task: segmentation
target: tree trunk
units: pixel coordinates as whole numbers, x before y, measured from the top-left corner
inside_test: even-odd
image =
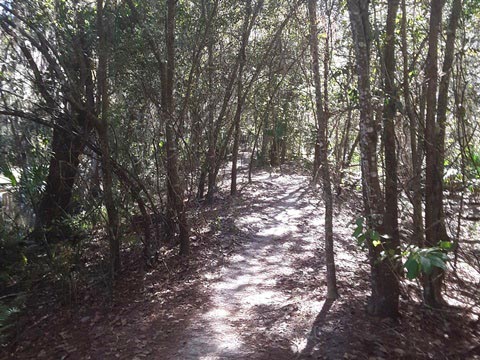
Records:
[[[409,123],[410,146],[412,165],[411,174],[411,185],[412,195],[411,200],[413,208],[413,243],[423,247],[424,240],[422,204],[421,182],[422,166],[422,152],[418,140],[418,131],[419,127],[418,120],[412,105],[409,74],[408,54],[408,45],[406,29],[407,23],[407,13],[405,0],[402,0],[402,21],[401,25],[403,68],[403,89],[405,106],[405,110]]]
[[[244,99],[243,88],[243,72],[246,61],[246,49],[251,28],[253,24],[249,24],[252,11],[251,6],[251,0],[247,0],[245,4],[245,16],[242,35],[241,47],[239,53],[239,65],[237,85],[237,106],[234,118],[234,141],[232,155],[231,185],[230,195],[235,196],[237,192],[237,165],[239,149],[240,135],[240,124]]]
[[[395,81],[395,30],[396,18],[399,4],[399,0],[390,0],[388,4],[386,30],[383,52],[383,81],[385,101],[384,99],[383,117],[384,127],[383,137],[385,160],[385,202],[384,231],[389,237],[382,240],[383,250],[387,253],[394,253],[400,256],[400,242],[398,224],[398,190],[396,142],[395,127],[395,118],[397,110],[397,89]],[[393,273],[391,280],[391,296],[398,299],[400,292],[398,278],[395,276],[399,274],[399,263],[393,256],[389,256],[385,261],[390,266]]]
[[[99,43],[99,56],[97,74],[98,92],[101,103],[96,112],[101,114],[100,123],[97,130],[102,153],[101,162],[102,166],[103,184],[104,202],[107,212],[108,219],[107,222],[107,231],[110,248],[111,275],[113,280],[115,274],[120,270],[120,244],[118,230],[119,223],[117,210],[115,204],[113,192],[113,184],[112,171],[110,161],[110,154],[108,130],[109,101],[107,72],[108,62],[108,49],[106,25],[104,23],[104,7],[103,0],[97,0],[97,32]]]
[[[207,193],[206,198],[207,202],[212,202],[215,191],[216,181],[215,173],[216,153],[216,148],[215,123],[214,119],[215,113],[215,102],[209,93],[207,109],[207,133],[208,147],[206,157],[208,179],[207,184]],[[211,38],[208,44],[207,77],[209,78],[207,79],[210,90],[213,88],[213,44]]]
[[[364,200],[364,212],[368,228],[382,234],[384,208],[382,192],[381,192],[378,174],[376,149],[377,139],[376,125],[373,116],[370,85],[370,48],[371,40],[369,16],[369,0],[348,0],[348,6],[356,54],[360,115],[360,142],[363,196]],[[390,265],[389,261],[381,261],[379,255],[381,246],[373,246],[371,239],[367,239],[371,269],[371,277],[372,293],[368,307],[368,312],[372,315],[384,317],[398,317],[398,284],[394,270]]]
[[[310,32],[310,43],[312,62],[312,66],[316,98],[315,104],[318,127],[317,141],[319,146],[318,158],[319,164],[319,171],[322,181],[323,197],[325,208],[325,253],[327,272],[327,299],[336,299],[338,296],[336,281],[336,275],[334,258],[333,237],[333,199],[331,187],[330,172],[328,160],[328,140],[327,135],[328,121],[328,117],[323,108],[319,65],[318,48],[318,35],[316,9],[316,0],[309,0],[308,4]]]
[[[263,119],[261,119],[259,125],[258,123],[258,128],[254,136],[254,141],[250,156],[248,170],[248,183],[251,184],[252,182],[252,177],[253,167],[255,155],[257,151],[258,142],[263,125]],[[257,111],[255,109],[254,121],[255,125],[257,123],[258,115],[257,116]]]
[[[426,246],[436,246],[438,242],[446,239],[442,239],[446,233],[443,221],[442,202],[442,189],[440,175],[440,170],[438,167],[438,155],[436,125],[437,97],[438,69],[438,40],[442,16],[443,0],[432,0],[431,7],[429,34],[428,42],[429,46],[425,74],[427,82],[426,103],[425,137],[426,159],[426,178],[425,195],[426,199],[425,212],[425,222]],[[437,269],[430,274],[424,277],[424,299],[425,303],[431,306],[437,307],[444,303],[442,296],[441,291],[443,276]]]
[[[177,140],[174,128],[174,113],[173,90],[174,86],[175,58],[175,12],[176,0],[167,0],[166,39],[166,54],[167,60],[166,67],[165,80],[162,85],[163,90],[162,103],[163,114],[165,119],[166,134],[167,172],[167,182],[168,218],[170,233],[178,225],[180,248],[180,255],[189,255],[189,232],[185,209],[184,198],[184,189],[179,177],[178,162]]]
[[[222,149],[220,149],[220,155],[217,151],[217,144],[223,122],[227,112],[229,102],[233,94],[235,81],[237,77],[239,62],[238,63],[239,57],[237,57],[237,61],[231,71],[223,99],[222,105],[217,119],[214,122],[212,114],[212,125],[210,129],[209,141],[209,145],[207,157],[209,162],[208,175],[208,179],[207,202],[212,202],[214,194],[216,190],[216,181],[219,169],[221,166],[223,160]],[[213,56],[212,49],[209,49],[209,62],[213,60]],[[215,107],[215,103],[216,99],[211,99],[212,103],[211,104],[212,108],[208,111],[213,111]],[[231,134],[226,137],[230,138]]]
[[[426,181],[426,246],[436,246],[439,241],[448,241],[449,237],[446,230],[443,206],[443,177],[444,169],[446,114],[448,102],[448,92],[451,68],[453,63],[455,38],[457,26],[461,11],[462,4],[461,0],[454,0],[446,37],[445,56],[442,69],[442,74],[438,91],[438,107],[437,103],[437,90],[438,74],[437,63],[438,39],[441,22],[443,1],[432,1],[431,8],[429,43],[429,50],[426,69],[426,77],[428,81],[427,96],[427,111],[425,137],[427,154]],[[424,287],[424,299],[427,304],[434,307],[441,306],[444,302],[442,295],[443,273],[440,268],[434,268],[432,274],[425,276]]]
[[[68,238],[68,234],[62,233],[60,225],[61,221],[70,211],[70,207],[74,183],[78,172],[79,157],[83,152],[86,140],[77,134],[55,128],[53,134],[51,156],[45,190],[37,210],[35,224],[34,236],[40,241],[45,235],[48,241],[62,240]],[[76,122],[81,123],[85,122],[85,118],[84,114],[76,114],[78,120]],[[68,128],[68,121],[63,120],[59,127],[64,127]]]

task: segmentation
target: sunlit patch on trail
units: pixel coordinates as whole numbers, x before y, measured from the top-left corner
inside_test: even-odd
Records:
[[[302,352],[305,348],[308,342],[306,337],[300,337],[292,340],[291,351],[298,354]]]
[[[293,226],[289,226],[281,225],[283,226],[279,226],[267,227],[258,232],[258,235],[265,236],[283,236],[288,234],[292,232]]]

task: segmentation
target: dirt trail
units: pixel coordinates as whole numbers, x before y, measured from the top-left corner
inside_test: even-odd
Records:
[[[191,317],[184,334],[184,340],[169,354],[169,358],[188,359],[241,359],[261,357],[265,342],[277,349],[277,357],[291,358],[298,345],[288,339],[302,340],[309,325],[301,326],[294,321],[296,313],[312,311],[305,307],[306,303],[303,298],[295,294],[297,290],[293,284],[295,272],[300,272],[307,277],[316,276],[317,270],[310,267],[301,267],[301,263],[314,255],[318,244],[317,230],[322,216],[317,206],[318,201],[304,195],[308,192],[307,179],[301,176],[270,176],[267,172],[256,176],[255,184],[248,189],[236,207],[234,227],[242,244],[238,251],[218,273],[205,273],[205,281],[209,284],[210,299],[207,311],[200,311]],[[312,296],[318,299],[317,311],[321,305],[321,292],[315,291],[316,295],[310,294],[308,305],[312,306]],[[272,348],[267,350],[271,356]]]

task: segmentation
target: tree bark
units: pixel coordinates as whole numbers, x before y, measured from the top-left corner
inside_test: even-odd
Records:
[[[308,4],[310,35],[310,43],[313,73],[316,99],[315,104],[318,127],[317,139],[319,150],[318,154],[319,170],[322,179],[323,197],[325,208],[325,253],[327,272],[326,281],[327,279],[327,299],[336,299],[338,296],[336,281],[336,274],[334,257],[333,238],[333,199],[331,187],[330,171],[328,160],[328,140],[327,135],[328,121],[328,117],[323,108],[318,50],[318,37],[316,0],[309,0]]]
[[[173,97],[175,66],[175,24],[176,0],[167,0],[166,37],[166,54],[167,60],[165,70],[165,77],[162,86],[163,91],[162,102],[162,108],[165,121],[166,146],[167,162],[167,201],[168,213],[167,220],[171,236],[175,229],[178,224],[180,250],[180,255],[188,255],[190,250],[189,237],[189,232],[184,201],[184,189],[179,177],[178,162],[177,140],[174,128],[174,104]]]
[[[103,0],[97,0],[97,33],[99,42],[98,47],[98,54],[97,85],[100,103],[96,112],[101,114],[100,124],[98,124],[97,129],[102,154],[101,161],[102,166],[103,186],[104,202],[107,212],[107,232],[109,241],[110,251],[111,275],[113,280],[115,274],[120,270],[120,243],[118,231],[119,224],[118,215],[114,199],[112,170],[110,162],[110,152],[108,130],[109,102],[107,73],[108,71],[108,40],[107,27],[104,13],[108,0],[104,5]]]
[[[438,103],[437,99],[438,69],[438,42],[444,1],[439,0],[431,2],[430,32],[429,37],[429,50],[426,68],[426,77],[428,82],[427,93],[427,108],[425,134],[426,150],[426,199],[425,218],[426,246],[436,246],[439,241],[448,241],[449,237],[446,230],[443,206],[443,184],[445,141],[446,115],[448,100],[448,92],[450,75],[454,54],[455,36],[462,5],[461,0],[454,0],[447,32],[447,37],[441,78],[438,90]],[[434,268],[431,274],[425,276],[424,283],[424,300],[426,304],[435,307],[441,306],[444,302],[442,295],[443,273],[440,268]]]
[[[253,18],[250,25],[250,19],[252,11],[251,4],[251,0],[247,0],[245,4],[245,16],[242,34],[241,46],[239,52],[239,66],[237,84],[237,106],[234,117],[234,141],[232,153],[231,185],[230,195],[235,196],[237,193],[237,165],[239,149],[240,135],[240,124],[244,99],[243,88],[243,73],[246,61],[246,48],[255,16]]]
[[[395,57],[395,30],[396,18],[399,5],[399,0],[390,0],[388,4],[386,28],[385,38],[383,48],[383,78],[384,94],[385,98],[383,112],[383,137],[385,160],[385,201],[384,232],[388,237],[382,240],[383,251],[389,254],[395,254],[400,255],[400,242],[398,224],[398,186],[395,120],[397,109],[397,88],[395,80],[395,72],[396,68]],[[400,293],[399,284],[397,276],[400,268],[398,261],[392,256],[384,260],[391,268],[392,273],[390,290],[392,297],[398,298]]]
[[[83,153],[86,139],[73,133],[55,128],[53,132],[51,155],[45,190],[37,210],[35,224],[34,236],[39,240],[45,236],[51,241],[60,240],[68,238],[68,234],[62,232],[60,224],[62,220],[70,211],[70,207],[74,184],[77,176],[79,163],[79,157]],[[84,114],[77,114],[76,115],[77,122],[81,123],[85,121]],[[61,120],[60,126],[68,129],[69,120]]]
[[[412,194],[411,200],[413,208],[413,243],[423,247],[424,239],[422,201],[421,183],[422,175],[422,153],[420,145],[419,147],[418,134],[419,128],[418,119],[413,108],[411,97],[410,81],[408,55],[409,57],[407,35],[407,14],[406,1],[402,0],[402,18],[401,27],[402,47],[403,69],[403,91],[405,106],[405,112],[408,118],[409,124],[410,147],[412,166],[411,172]]]
[[[215,127],[215,100],[211,94],[208,95],[207,114],[207,148],[208,146],[206,157],[207,181],[207,193],[206,198],[207,202],[212,202],[215,191],[216,183],[215,169],[216,159],[216,145],[217,139]],[[213,89],[213,74],[214,70],[213,45],[214,45],[212,36],[210,38],[207,45],[207,81],[209,89]],[[207,6],[208,8],[208,1]]]
[[[438,74],[438,40],[442,16],[443,0],[432,0],[431,7],[428,42],[429,46],[425,74],[427,82],[426,103],[425,137],[426,159],[426,176],[425,195],[426,199],[425,210],[425,222],[426,246],[434,246],[441,240],[438,236],[443,232],[442,225],[442,205],[438,206],[442,199],[440,194],[439,179],[440,174],[437,164],[437,146],[436,121]],[[424,299],[425,303],[431,306],[438,307],[444,302],[441,294],[442,276],[437,270],[431,274],[424,277]]]
[[[369,18],[369,0],[348,0],[348,6],[356,54],[360,115],[360,141],[363,197],[364,201],[364,213],[368,228],[382,234],[383,228],[384,203],[379,181],[378,173],[376,148],[377,142],[377,131],[372,109],[370,83],[370,57],[371,33]],[[381,261],[379,257],[380,247],[372,244],[371,239],[367,239],[371,269],[371,278],[372,294],[367,309],[371,315],[383,317],[398,317],[398,284],[394,270],[387,261]]]

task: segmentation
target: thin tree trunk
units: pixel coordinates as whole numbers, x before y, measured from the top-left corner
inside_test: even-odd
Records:
[[[240,124],[244,99],[243,88],[243,73],[246,61],[246,49],[250,32],[254,17],[252,20],[252,24],[249,24],[252,11],[251,4],[251,0],[247,0],[245,6],[245,16],[242,37],[241,47],[239,53],[239,65],[237,85],[237,106],[234,118],[234,141],[232,155],[231,185],[230,195],[235,196],[237,192],[237,165],[239,149],[240,135]]]
[[[442,198],[441,194],[442,188],[439,177],[440,173],[438,166],[438,155],[436,125],[437,99],[438,69],[438,40],[442,15],[443,0],[432,0],[431,7],[429,34],[428,42],[429,46],[425,73],[427,81],[426,104],[425,138],[426,156],[426,179],[425,194],[426,198],[425,213],[425,222],[426,246],[436,246],[439,240],[443,240],[439,236],[442,232]],[[442,282],[443,275],[437,270],[424,277],[424,299],[425,303],[431,306],[437,307],[444,303],[441,292]]]
[[[104,11],[107,5],[103,3],[103,0],[97,0],[97,28],[99,43],[99,57],[97,74],[98,92],[100,96],[101,102],[99,109],[101,114],[101,122],[98,126],[97,132],[99,137],[100,146],[102,153],[101,161],[102,167],[103,183],[104,201],[108,216],[107,225],[107,232],[109,240],[111,263],[111,275],[113,280],[115,274],[120,270],[120,244],[118,231],[119,221],[113,193],[113,181],[111,165],[109,160],[110,156],[108,129],[108,120],[109,104],[107,70],[108,64],[108,43],[106,26],[104,22],[105,18]]]
[[[268,128],[270,124],[269,118],[270,114],[270,111],[268,110],[269,106],[267,106],[267,111],[263,114],[264,118],[263,122],[264,126],[263,125],[262,141],[260,155],[260,162],[262,166],[267,164],[267,160],[268,144],[269,146],[271,136],[268,133]]]
[[[444,171],[445,149],[446,119],[449,94],[449,86],[454,56],[456,34],[459,20],[462,8],[462,0],[454,0],[452,3],[452,8],[448,26],[444,57],[438,92],[437,123],[436,129],[437,133],[437,166],[439,175],[436,179],[437,184],[436,186],[439,190],[438,206],[441,208],[441,223],[440,227],[439,240],[448,241],[449,237],[446,231],[443,204],[443,183]]]
[[[465,91],[467,87],[467,83],[465,79],[464,68],[464,52],[459,53],[456,63],[456,73],[452,76],[454,80],[453,85],[455,108],[455,116],[457,124],[457,140],[459,145],[461,158],[462,185],[462,189],[459,212],[458,214],[457,227],[454,249],[454,256],[453,267],[455,272],[457,269],[458,258],[460,247],[460,237],[462,226],[461,218],[462,218],[464,207],[464,197],[467,186],[467,172],[466,172],[468,160],[467,150],[468,148],[468,141],[465,117],[466,113],[464,105],[465,103]],[[465,33],[463,33],[462,40],[462,49],[465,45]]]
[[[399,4],[399,0],[390,0],[388,4],[386,30],[383,53],[383,82],[385,97],[383,112],[384,131],[383,135],[385,159],[385,204],[384,227],[385,232],[389,237],[382,240],[383,249],[387,254],[390,253],[400,254],[400,242],[398,224],[398,190],[396,142],[395,133],[395,118],[397,110],[397,89],[395,81],[395,30],[396,18]],[[392,282],[390,290],[392,293],[389,295],[398,299],[400,293],[399,284],[397,277],[399,273],[399,264],[395,257],[391,256],[385,260],[391,268],[393,277],[389,280]]]
[[[402,41],[403,69],[403,91],[404,95],[405,109],[409,122],[410,147],[412,163],[412,185],[413,227],[413,243],[422,246],[424,241],[422,204],[421,179],[422,153],[417,141],[418,137],[418,120],[412,105],[409,74],[408,54],[408,45],[406,29],[407,19],[406,1],[402,0],[402,21],[401,25]]]
[[[327,137],[328,117],[323,108],[320,75],[318,49],[318,36],[316,8],[316,0],[309,0],[308,4],[310,32],[310,42],[314,82],[316,98],[315,104],[318,127],[319,161],[319,171],[322,179],[323,197],[325,208],[325,253],[327,272],[326,281],[327,279],[327,299],[336,299],[338,296],[336,281],[336,275],[334,258],[333,239],[333,199],[331,187],[330,171],[328,160],[328,141]]]
[[[235,81],[237,77],[239,62],[240,57],[237,57],[237,61],[231,71],[223,99],[222,105],[217,119],[214,122],[212,114],[212,124],[210,130],[209,144],[207,157],[209,162],[208,175],[208,179],[207,202],[212,202],[214,194],[216,190],[216,181],[219,169],[223,160],[223,156],[217,153],[217,144],[223,121],[227,113],[229,102],[233,94],[234,90]],[[209,62],[213,60],[213,53],[211,48],[209,48]],[[215,107],[215,99],[211,99],[212,103],[211,102],[212,109],[209,111],[213,111]],[[213,71],[213,62],[210,69]],[[229,138],[231,134],[226,137]]]
[[[215,123],[214,119],[215,113],[215,103],[213,97],[209,93],[207,109],[207,127],[208,147],[206,157],[208,179],[207,184],[207,193],[206,198],[207,202],[212,202],[215,191],[216,181],[215,173],[216,155],[216,148]],[[214,68],[213,57],[213,42],[211,38],[208,43],[207,78],[208,86],[211,90],[213,87],[213,72]]]
[[[253,166],[255,154],[257,150],[258,142],[260,135],[261,130],[263,126],[263,118],[258,125],[258,129],[254,135],[254,141],[250,156],[248,170],[248,183],[251,184],[252,182],[252,176]],[[255,109],[254,123],[256,124],[258,116],[257,112]]]
[[[179,176],[177,140],[174,128],[174,112],[173,91],[174,87],[175,59],[175,26],[176,0],[167,0],[166,39],[166,55],[167,59],[165,76],[165,80],[162,85],[163,90],[162,103],[163,114],[165,118],[166,126],[167,179],[167,195],[169,214],[167,221],[170,221],[170,231],[172,231],[172,226],[178,225],[180,248],[180,255],[189,255],[189,232],[184,201],[184,190]]]

